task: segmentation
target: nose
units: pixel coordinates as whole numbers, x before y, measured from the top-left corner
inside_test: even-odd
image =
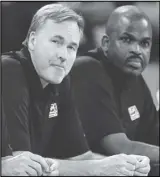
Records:
[[[59,48],[57,52],[57,58],[60,59],[62,63],[66,61],[67,59],[67,51],[66,47],[61,47],[63,48]]]
[[[139,44],[133,44],[131,52],[138,55],[141,55],[141,49]]]

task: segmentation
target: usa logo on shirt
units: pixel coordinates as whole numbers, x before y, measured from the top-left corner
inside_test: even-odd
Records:
[[[136,106],[135,105],[130,107],[129,106],[128,110],[131,120],[133,121],[139,118],[140,118],[140,114]]]
[[[50,107],[49,118],[57,117],[58,115],[58,108],[56,103],[52,103]]]

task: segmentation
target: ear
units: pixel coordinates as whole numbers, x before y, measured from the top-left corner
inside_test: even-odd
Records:
[[[109,36],[108,35],[104,35],[102,38],[101,42],[101,46],[105,54],[107,53],[109,47],[110,41],[109,40]]]
[[[34,47],[36,43],[36,36],[34,31],[33,30],[30,34],[28,42],[28,48],[33,51],[34,49]]]

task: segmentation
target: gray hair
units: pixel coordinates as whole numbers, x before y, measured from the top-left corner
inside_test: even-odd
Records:
[[[79,15],[74,11],[68,7],[61,4],[48,4],[39,9],[35,14],[32,19],[27,35],[25,39],[22,44],[26,46],[28,46],[28,42],[30,34],[33,31],[35,31],[43,25],[45,24],[46,20],[50,19],[55,21],[56,23],[60,23],[67,20],[71,20],[76,21],[81,33],[83,34],[84,26],[84,21],[83,17]]]

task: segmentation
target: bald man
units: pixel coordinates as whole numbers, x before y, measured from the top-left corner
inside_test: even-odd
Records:
[[[77,60],[72,71],[72,83],[74,87],[75,96],[80,117],[82,121],[85,132],[91,148],[95,151],[108,155],[111,155],[120,153],[144,155],[149,157],[152,164],[159,164],[159,123],[156,109],[152,99],[151,94],[141,74],[149,63],[152,40],[152,28],[150,23],[148,17],[135,6],[121,6],[113,11],[108,20],[106,27],[106,32],[101,41],[101,46],[95,50],[89,51],[86,55],[79,58]]]

